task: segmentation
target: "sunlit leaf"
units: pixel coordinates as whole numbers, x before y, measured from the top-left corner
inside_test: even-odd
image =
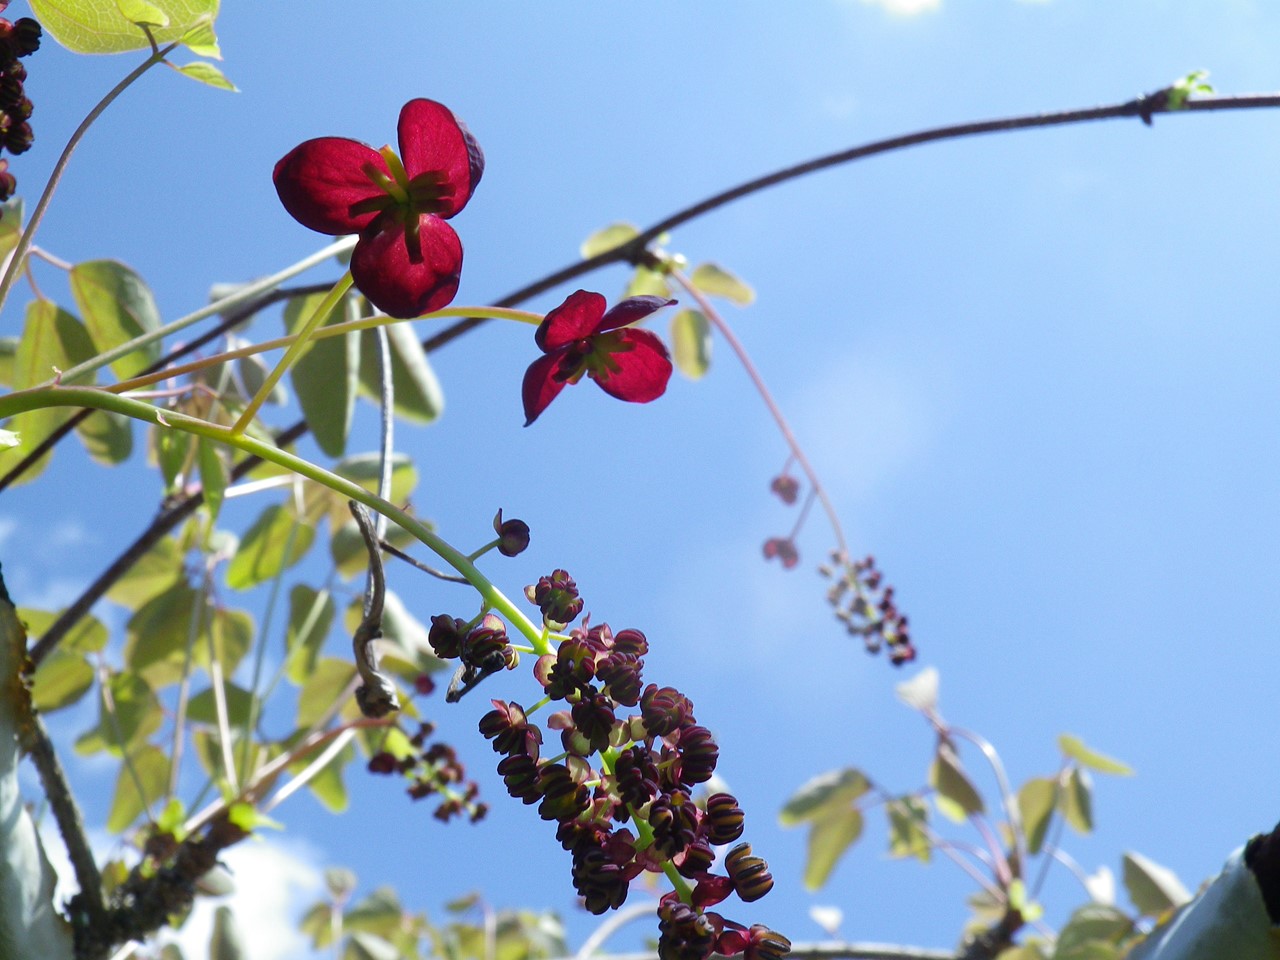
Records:
[[[328,764],[307,783],[308,789],[324,807],[333,813],[343,813],[350,803],[343,775],[344,767],[355,758],[355,750],[349,743],[331,759]],[[289,768],[292,773],[299,773],[311,758],[307,758]]]
[[[194,26],[187,30],[180,39],[180,43],[191,51],[194,55],[221,60],[221,54],[211,18],[206,18],[196,22]]]
[[[133,448],[132,418],[110,411],[99,410],[92,413],[76,427],[76,432],[91,457],[102,464],[115,465],[128,460]]]
[[[1129,851],[1123,855],[1123,882],[1130,899],[1142,916],[1158,916],[1167,910],[1179,907],[1191,899],[1191,895],[1174,872],[1135,852]]]
[[[163,10],[146,0],[114,0],[117,9],[130,23],[161,28],[169,26],[169,17]]]
[[[0,204],[0,260],[6,258],[16,247],[23,229],[23,201],[21,197],[14,197]],[[9,385],[9,381],[3,381],[4,385]]]
[[[409,612],[395,591],[388,590],[385,595],[382,631],[385,645],[398,647],[404,651],[406,657],[411,659],[417,654],[423,652],[430,653],[431,649],[428,640],[428,628]],[[353,634],[362,619],[362,602],[358,599],[346,608],[344,623],[348,633]]]
[[[196,81],[211,87],[231,92],[239,92],[237,87],[232,83],[218,67],[205,61],[197,61],[176,68],[177,72]]]
[[[830,810],[848,807],[870,789],[869,781],[861,771],[853,768],[847,768],[819,775],[810,780],[788,799],[778,816],[782,826],[791,826],[820,817]]]
[[[234,362],[234,368],[243,394],[247,397],[255,397],[264,386],[271,372],[271,367],[257,354],[239,357]],[[265,403],[274,406],[281,406],[288,402],[288,395],[283,382],[277,382],[267,393],[264,399]],[[236,338],[228,338],[228,344],[234,348],[245,346],[249,342]]]
[[[151,687],[137,673],[113,673],[107,680],[107,695],[101,704],[98,726],[76,740],[75,748],[78,753],[86,754],[105,750],[118,757],[143,742],[163,724],[164,713]],[[108,699],[112,707],[107,706]]]
[[[101,0],[31,0],[31,9],[45,30],[63,46],[76,53],[114,53],[147,48],[150,44],[146,34],[123,14],[115,3],[105,3]],[[167,25],[151,30],[151,35],[159,45],[181,39],[186,32],[204,20],[211,22],[217,16],[219,0],[150,0],[149,5],[167,16]]]
[[[217,518],[222,504],[228,480],[228,471],[225,459],[225,448],[220,444],[201,436],[197,441],[197,463],[199,468],[205,506],[213,520]]]
[[[304,489],[304,514],[311,522],[318,522],[323,516],[328,516],[333,527],[338,528],[352,521],[347,498],[319,484],[309,482]],[[376,491],[380,475],[380,456],[374,452],[348,456],[333,466],[335,473],[358,484],[371,492]],[[389,500],[393,503],[404,503],[418,483],[418,472],[407,454],[396,453],[391,456],[392,473]]]
[[[224,687],[224,700],[226,707],[228,722],[235,727],[243,728],[249,720],[252,701],[252,697],[249,691],[237,685],[228,683]],[[205,688],[193,696],[188,702],[187,715],[191,721],[213,726],[218,724],[216,697],[213,688]]]
[[[13,388],[16,365],[16,357],[19,341],[18,337],[0,337],[0,386]],[[4,220],[0,220],[1,225]]]
[[[1036,854],[1041,850],[1057,800],[1058,784],[1055,779],[1045,778],[1031,778],[1023,784],[1018,793],[1018,805],[1021,816],[1024,835],[1029,853]]]
[[[1121,911],[1113,907],[1097,904],[1089,904],[1077,909],[1059,933],[1054,958],[1066,960],[1092,960],[1117,955],[1116,947],[1133,931],[1133,921]]]
[[[704,263],[696,268],[690,276],[690,281],[704,293],[723,297],[740,306],[749,305],[755,298],[754,290],[739,278],[715,263]]]
[[[370,933],[358,932],[351,935],[348,940],[346,949],[343,954],[343,960],[400,960],[401,954],[397,948],[385,939]]]
[[[83,654],[60,647],[56,648],[42,660],[33,678],[31,694],[33,704],[40,710],[47,713],[77,702],[91,686],[95,677],[94,669]]]
[[[362,931],[390,938],[400,926],[403,919],[404,910],[393,888],[384,885],[375,890],[344,914],[344,926],[350,931]]]
[[[591,234],[581,245],[580,252],[583,259],[588,259],[616,248],[628,242],[639,234],[639,230],[634,225],[624,222],[615,222]]]
[[[125,662],[129,669],[136,672],[157,688],[176,682],[181,678],[189,644],[200,636],[193,633],[192,619],[196,609],[197,593],[184,580],[176,583],[141,606],[127,622],[126,631]]]
[[[160,316],[152,293],[140,276],[128,266],[113,260],[98,260],[75,264],[70,271],[71,290],[93,341],[101,353],[160,327]],[[135,376],[160,356],[160,342],[153,342],[114,361],[110,367],[122,380]]]
[[[624,297],[647,296],[655,296],[663,298],[670,298],[672,293],[671,288],[665,273],[647,266],[639,265],[635,270],[624,293]]]
[[[286,507],[276,504],[267,507],[246,533],[241,541],[239,549],[228,565],[226,581],[231,588],[242,590],[270,580],[302,559],[312,544],[315,532],[313,526],[297,517]]]
[[[166,493],[175,493],[186,483],[188,471],[191,465],[197,438],[190,433],[157,425],[152,429],[151,434],[155,459],[163,477]]]
[[[1059,794],[1059,806],[1069,825],[1082,834],[1090,833],[1093,828],[1092,793],[1093,789],[1092,780],[1087,770],[1075,766],[1067,773],[1064,787]]]
[[[340,457],[344,452],[353,414],[360,364],[361,339],[359,333],[349,333],[340,336],[311,341],[310,346],[288,373],[304,415],[319,446],[330,457]],[[284,312],[284,323],[287,332],[294,333],[312,317],[327,295],[318,293],[288,300]],[[344,304],[338,303],[323,322],[327,325],[342,319]]]
[[[301,729],[307,729],[329,713],[345,692],[355,675],[355,667],[350,661],[334,658],[321,658],[300,691],[298,699],[297,726]],[[354,706],[354,697],[348,697],[350,704],[343,704],[349,709]]]
[[[333,528],[330,543],[330,553],[338,573],[344,578],[349,578],[368,569],[368,549],[354,519]],[[384,539],[393,546],[406,551],[417,541],[415,537],[398,524],[389,524]]]
[[[134,610],[146,601],[169,588],[183,573],[183,555],[176,539],[171,536],[165,536],[154,543],[128,571],[107,590],[107,597],[114,602]]]
[[[253,644],[256,626],[252,617],[247,611],[220,607],[215,607],[208,625],[208,642],[199,645],[197,660],[201,665],[208,665],[210,646],[225,675],[230,676]]]
[[[213,925],[209,947],[209,960],[248,960],[249,954],[245,947],[244,940],[236,924],[231,909],[223,904],[215,909]]]
[[[1061,734],[1058,739],[1059,745],[1064,754],[1083,765],[1101,773],[1129,776],[1133,774],[1133,769],[1122,762],[1093,750],[1085,745],[1079,738],[1069,734]]]
[[[843,809],[829,809],[813,821],[809,834],[803,882],[806,890],[815,891],[825,885],[832,871],[844,853],[861,835],[864,823],[863,814],[856,808],[851,807]]]
[[[164,796],[167,789],[170,766],[169,758],[163,749],[147,744],[130,753],[131,770],[123,764],[117,777],[116,786],[106,826],[110,832],[119,833],[128,827],[154,802]],[[139,794],[139,784],[143,792]]]
[[[289,617],[286,633],[286,674],[291,682],[301,686],[312,673],[322,645],[330,630],[335,614],[335,604],[328,590],[317,591],[308,585],[298,584],[291,589],[289,597]]]
[[[980,794],[966,773],[952,745],[945,741],[940,741],[929,774],[929,783],[936,789],[935,803],[941,813],[956,822],[964,822],[970,816],[984,811],[984,804]]]
[[[700,379],[709,368],[712,346],[711,327],[705,315],[696,310],[687,309],[679,311],[672,317],[670,331],[673,358],[677,368],[687,377],[694,380]]]
[[[423,424],[430,423],[439,417],[444,407],[443,391],[428,361],[427,356],[411,327],[405,323],[386,326],[391,354],[391,368],[394,386],[394,410],[397,416],[411,422]],[[360,392],[377,402],[381,396],[379,350],[375,330],[361,331],[359,366],[359,380]]]
[[[899,700],[913,709],[925,712],[931,712],[937,709],[939,693],[939,673],[934,667],[926,667],[910,679],[895,686],[895,693]]]
[[[928,862],[931,855],[931,849],[927,835],[922,827],[928,822],[927,808],[920,798],[912,796],[893,799],[885,805],[890,827],[890,855],[894,857],[915,857],[923,862]]]
[[[332,905],[326,902],[320,902],[311,907],[302,917],[298,925],[299,931],[310,938],[313,950],[321,950],[333,943],[334,925],[334,909]]]
[[[99,651],[105,648],[108,638],[106,627],[97,617],[91,614],[86,614],[78,619],[74,626],[69,629],[58,644],[57,650],[86,653]],[[27,608],[18,608],[19,619],[25,624],[29,636],[39,639],[61,614]]]
[[[48,960],[71,960],[74,954],[70,925],[63,919],[53,898],[57,877],[44,852],[36,826],[23,801],[18,772],[20,729],[31,722],[30,711],[22,690],[21,670],[26,658],[27,636],[0,580],[0,823],[4,823],[4,834],[0,849],[0,953],[6,957]]]

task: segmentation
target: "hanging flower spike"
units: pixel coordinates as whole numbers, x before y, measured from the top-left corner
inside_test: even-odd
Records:
[[[334,137],[314,138],[296,147],[277,163],[272,176],[279,196],[288,213],[305,226],[328,235],[360,234],[351,258],[351,272],[355,285],[378,310],[404,320],[445,307],[456,295],[462,262],[462,246],[454,230],[444,221],[464,209],[485,168],[482,151],[466,127],[444,106],[428,99],[414,99],[401,108],[398,126],[399,156],[387,146],[380,151],[356,140]]]
[[[604,296],[579,289],[546,315],[534,337],[544,355],[531,364],[524,377],[522,392],[527,427],[539,416],[567,384],[576,383],[586,374],[607,393],[626,402],[647,403],[664,394],[673,369],[667,348],[654,333],[628,326],[675,301],[651,296],[625,298],[606,313]]]

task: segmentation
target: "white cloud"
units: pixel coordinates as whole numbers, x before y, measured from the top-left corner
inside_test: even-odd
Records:
[[[18,525],[15,518],[8,516],[0,516],[0,549],[3,549],[7,544],[10,538],[16,531]]]
[[[861,0],[865,4],[877,5],[882,7],[891,14],[905,16],[912,16],[936,10],[941,7],[941,0]]]

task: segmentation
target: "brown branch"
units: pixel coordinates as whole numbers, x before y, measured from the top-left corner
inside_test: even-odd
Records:
[[[687,207],[645,229],[623,245],[565,267],[515,291],[496,302],[496,306],[509,307],[605,266],[620,262],[639,263],[646,254],[646,246],[663,233],[752,194],[824,169],[921,144],[984,134],[1063,125],[1107,119],[1138,118],[1150,126],[1153,115],[1280,107],[1280,94],[1209,97],[1188,100],[1177,110],[1168,109],[1169,87],[1120,104],[943,126],[877,141],[819,157],[746,182]],[[119,577],[143,555],[147,549],[198,508],[203,501],[202,492],[195,491],[165,510],[49,628],[31,650],[31,658],[38,664]],[[484,318],[467,318],[422,341],[424,349],[430,354],[485,322]],[[276,441],[284,446],[308,432],[304,420],[291,425]],[[251,457],[236,465],[231,474],[236,480],[259,462]]]

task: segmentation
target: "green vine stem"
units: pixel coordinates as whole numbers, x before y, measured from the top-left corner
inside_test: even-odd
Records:
[[[177,411],[166,411],[146,403],[95,388],[57,385],[14,392],[0,398],[0,419],[37,409],[59,406],[89,407],[120,414],[148,423],[155,423],[230,445],[321,484],[344,497],[358,501],[403,527],[451,566],[477,590],[486,608],[495,610],[519,630],[529,641],[538,655],[551,652],[551,648],[542,631],[463,554],[408,513],[353,482],[271,444]]]

